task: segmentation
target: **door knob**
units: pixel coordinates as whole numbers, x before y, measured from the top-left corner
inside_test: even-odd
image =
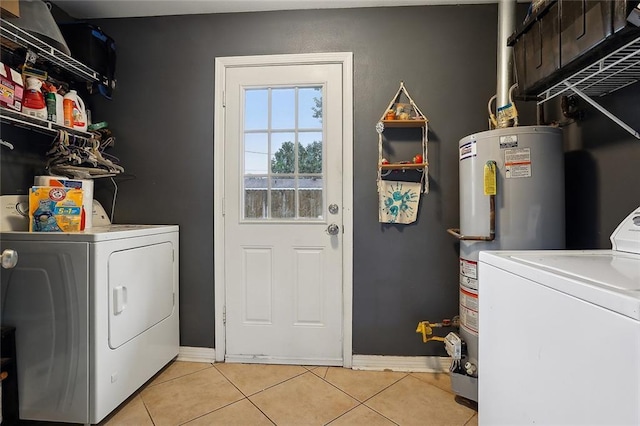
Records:
[[[327,228],[327,233],[330,235],[336,235],[339,233],[340,227],[336,224],[330,224]]]
[[[9,249],[5,249],[2,253],[1,258],[1,262],[2,268],[7,269],[14,268],[16,265],[18,261],[18,254],[15,250]]]

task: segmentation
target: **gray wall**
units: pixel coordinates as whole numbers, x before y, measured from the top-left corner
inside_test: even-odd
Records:
[[[578,107],[584,114],[584,119],[566,126],[564,132],[566,175],[566,217],[567,247],[572,249],[595,248],[611,248],[609,237],[619,222],[640,205],[640,141],[624,130],[584,101],[578,101]],[[640,132],[640,84],[636,84],[602,98],[596,98],[596,101],[636,130]],[[556,113],[549,116],[562,122],[567,119]]]
[[[95,120],[107,120],[118,138],[113,152],[135,179],[119,178],[115,221],[121,223],[176,223],[181,226],[180,294],[181,346],[214,347],[213,244],[213,162],[214,58],[219,56],[346,51],[354,52],[354,296],[353,345],[355,354],[442,355],[442,344],[424,344],[414,330],[418,320],[437,320],[457,314],[458,247],[445,229],[458,226],[458,139],[487,128],[486,102],[495,92],[495,71],[497,9],[496,5],[469,5],[276,12],[103,20],[96,22],[118,42],[118,88],[112,101],[90,98]],[[611,228],[640,203],[637,184],[640,143],[592,110],[587,110],[590,121],[567,126],[567,198],[571,203],[567,232],[569,245],[578,248],[607,248]],[[374,126],[402,79],[417,103],[430,120],[429,150],[431,191],[421,202],[418,223],[405,227],[378,224],[376,187],[377,137]],[[638,96],[640,87],[633,87],[604,100],[639,129]],[[21,160],[3,156],[2,194],[17,188],[18,176],[5,180],[5,164]],[[107,206],[114,190],[107,181],[97,181],[96,197]],[[532,124],[533,113],[525,114],[523,124]],[[528,104],[518,104],[522,112],[534,109]],[[25,174],[32,173],[32,163],[24,165]]]
[[[95,116],[112,123],[118,137],[115,153],[136,179],[120,184],[115,218],[119,222],[181,224],[181,345],[212,347],[214,342],[213,300],[213,163],[214,57],[225,56],[342,51],[354,52],[354,297],[353,348],[359,354],[425,355],[442,353],[442,344],[424,345],[415,330],[418,320],[439,320],[457,315],[457,246],[445,229],[458,226],[457,141],[466,134],[486,128],[485,104],[495,90],[496,5],[417,7],[298,11],[104,20],[98,24],[117,41],[119,86],[112,102],[99,102]],[[418,105],[431,121],[429,154],[432,192],[421,201],[418,223],[410,226],[384,226],[377,222],[377,196],[376,187],[377,141],[376,124],[402,79]]]

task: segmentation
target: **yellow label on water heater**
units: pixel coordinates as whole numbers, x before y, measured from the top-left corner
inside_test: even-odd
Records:
[[[487,161],[484,166],[484,195],[496,195],[497,190],[496,169],[496,161]]]

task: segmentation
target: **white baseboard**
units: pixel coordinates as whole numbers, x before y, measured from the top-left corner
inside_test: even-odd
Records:
[[[381,371],[388,370],[402,372],[419,372],[448,373],[451,359],[447,357],[427,356],[392,356],[370,355],[353,355],[353,363],[352,368],[355,370],[366,370]]]
[[[402,372],[419,372],[448,373],[451,359],[447,357],[409,356],[357,355],[353,355],[352,360],[352,369],[357,370],[361,370],[382,371],[386,370]],[[215,348],[189,347],[180,346],[177,361],[181,361],[211,363],[215,362]]]
[[[179,349],[179,353],[176,361],[202,362],[205,363],[215,363],[215,348],[193,347],[185,347],[181,346]]]

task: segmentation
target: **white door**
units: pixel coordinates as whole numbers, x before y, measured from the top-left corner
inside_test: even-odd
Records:
[[[225,117],[224,122],[224,283],[225,361],[245,362],[343,365],[343,65],[336,63],[229,67],[224,74]]]

